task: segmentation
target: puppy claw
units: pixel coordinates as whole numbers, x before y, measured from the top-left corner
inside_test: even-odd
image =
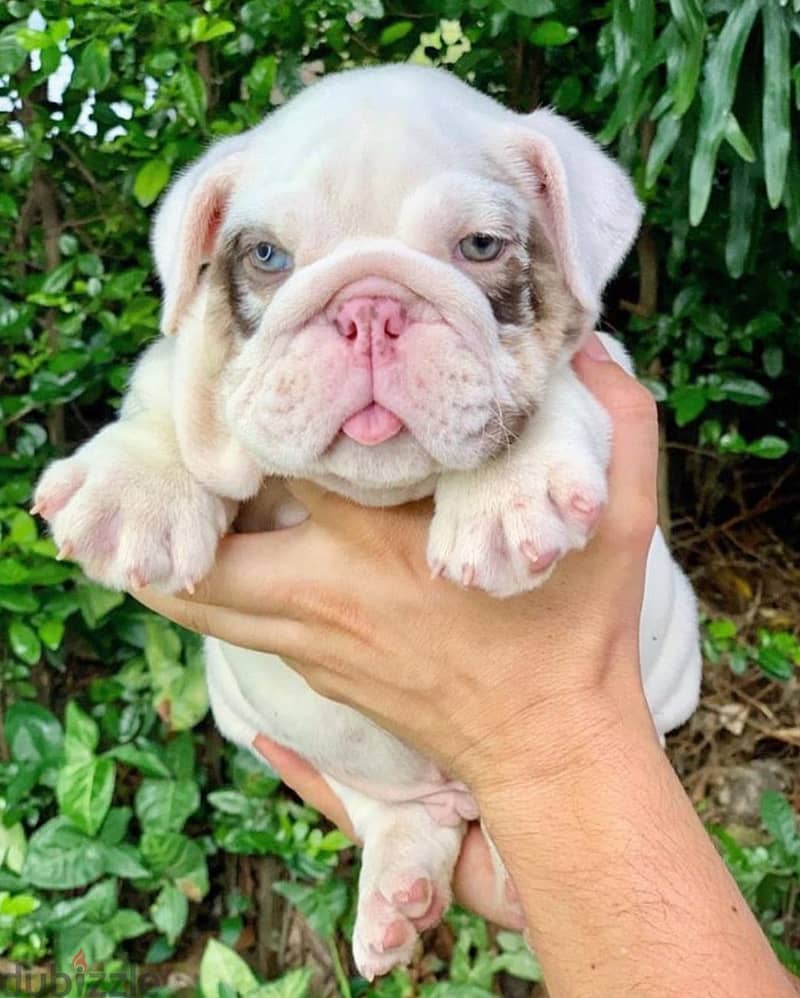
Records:
[[[462,569],[462,576],[461,581],[463,586],[466,588],[472,587],[475,581],[476,571],[474,566],[470,565],[464,565]]]
[[[442,577],[444,573],[445,565],[442,560],[436,560],[431,567],[431,573],[430,575],[431,581]]]
[[[135,570],[128,573],[128,579],[130,584],[131,590],[136,591],[144,589],[147,585],[147,581],[141,572]]]
[[[56,560],[61,561],[69,559],[75,551],[74,546],[68,541],[62,544],[56,555]]]
[[[190,579],[185,581],[184,586],[184,591],[191,596],[195,595],[196,589],[193,581]]]
[[[534,573],[539,573],[544,571],[555,561],[559,554],[558,550],[554,549],[541,553],[536,550],[530,541],[523,541],[520,545],[520,552],[527,558],[530,563],[530,571]]]

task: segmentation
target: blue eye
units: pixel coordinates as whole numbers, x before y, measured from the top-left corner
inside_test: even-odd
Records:
[[[250,258],[253,264],[260,270],[271,273],[276,273],[288,270],[293,266],[292,257],[285,251],[274,244],[267,242],[259,242],[250,252]]]
[[[485,233],[478,232],[467,236],[459,242],[458,247],[462,255],[466,260],[477,263],[490,262],[498,257],[506,245],[506,241],[498,237]]]

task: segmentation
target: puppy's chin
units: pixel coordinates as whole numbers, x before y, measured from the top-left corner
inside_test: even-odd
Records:
[[[377,505],[408,501],[432,494],[436,477],[442,469],[406,429],[393,438],[375,446],[364,446],[339,433],[323,454],[300,469],[294,468],[292,474],[298,477],[308,477],[333,490],[366,505]]]

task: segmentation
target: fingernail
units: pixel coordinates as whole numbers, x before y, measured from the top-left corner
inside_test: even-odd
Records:
[[[594,361],[602,362],[611,360],[610,355],[596,333],[592,333],[583,344],[580,351]]]

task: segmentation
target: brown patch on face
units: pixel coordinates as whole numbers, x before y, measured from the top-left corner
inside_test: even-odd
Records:
[[[528,245],[530,294],[534,315],[533,333],[540,341],[549,357],[555,357],[565,344],[574,343],[586,329],[593,325],[596,317],[587,312],[579,303],[568,287],[565,279],[558,266],[552,245],[537,222],[533,221],[529,230]]]
[[[533,317],[529,269],[519,252],[512,249],[500,272],[486,293],[495,318],[500,325],[520,326],[532,323]]]
[[[235,329],[243,337],[250,337],[256,332],[262,315],[281,281],[281,275],[274,275],[258,272],[247,260],[248,252],[259,242],[276,242],[269,232],[246,229],[229,238],[217,254],[212,270],[212,276],[223,290]]]

